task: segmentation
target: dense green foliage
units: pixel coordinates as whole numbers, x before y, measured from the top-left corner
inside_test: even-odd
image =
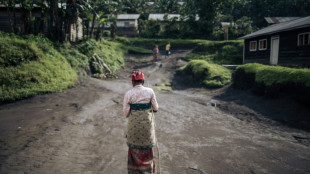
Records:
[[[127,46],[129,47],[125,47],[128,49],[128,53],[133,54],[152,54],[153,53],[152,50],[139,47]]]
[[[188,64],[180,68],[180,71],[187,75],[190,75],[194,83],[197,83],[209,88],[217,88],[222,87],[227,84],[230,83],[231,79],[231,71],[219,65],[210,63],[204,60],[191,60]]]
[[[263,65],[255,63],[251,64],[247,64],[239,66],[236,70],[233,76],[233,84],[234,88],[238,89],[242,89],[251,90],[255,95],[264,96],[271,98],[275,98],[281,96],[290,97],[310,107],[310,69],[302,69],[292,68],[277,66]]]
[[[79,51],[83,54],[87,56],[90,60],[94,58],[94,54],[100,57],[103,61],[109,67],[112,72],[116,72],[118,70],[123,67],[124,64],[123,55],[125,51],[122,45],[118,43],[104,40],[101,41],[89,40],[77,46]],[[95,73],[104,73],[100,71],[98,72],[92,72]]]
[[[204,40],[200,40],[182,39],[155,39],[139,38],[135,38],[129,39],[121,37],[118,37],[116,40],[119,42],[123,43],[124,45],[129,46],[140,47],[152,50],[156,44],[157,45],[159,46],[159,50],[164,50],[167,43],[170,42],[172,51],[173,50],[176,49],[189,49],[193,48],[199,44],[200,43],[205,42]]]
[[[65,42],[65,43],[57,45],[57,49],[67,60],[70,63],[71,67],[77,70],[79,68],[87,69],[87,68],[89,65],[89,58],[85,55],[80,52],[74,47],[73,48],[69,42]]]
[[[192,60],[197,59],[206,60],[206,61],[215,63],[220,64],[242,64],[243,57],[242,52],[243,54],[243,41],[241,40],[239,41],[208,41],[200,42],[191,53],[187,55],[186,60]]]
[[[264,85],[269,86],[275,84],[294,83],[299,84],[303,84],[308,87],[310,87],[310,69],[301,69],[278,66],[275,66],[263,65],[256,63],[251,63],[253,64],[248,64],[242,65],[237,67],[237,70],[243,69],[246,73],[251,73],[255,74],[255,82],[262,82]]]
[[[52,43],[43,38],[31,36],[27,38],[22,38],[17,36],[1,33],[0,40],[0,46],[5,45],[5,51],[1,52],[1,59],[7,64],[1,64],[0,71],[0,103],[11,101],[28,97],[43,93],[53,92],[57,92],[74,85],[77,80],[77,74],[66,60],[58,51],[54,49]]]
[[[77,81],[77,72],[83,69],[88,72],[92,64],[96,64],[99,61],[105,63],[111,72],[110,75],[114,73],[124,66],[123,54],[127,51],[122,44],[116,42],[104,41],[98,41],[92,40],[81,43],[77,45],[72,45],[69,43],[58,43],[54,45],[48,39],[36,36],[30,35],[23,36],[23,37],[12,34],[0,33],[0,62],[0,103],[16,100],[44,93],[53,92],[58,92],[69,87],[74,85]],[[107,73],[100,69],[96,69],[91,73]]]

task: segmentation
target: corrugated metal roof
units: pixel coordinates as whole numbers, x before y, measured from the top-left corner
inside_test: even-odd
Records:
[[[163,21],[164,19],[165,14],[149,14],[148,20],[149,18],[149,20],[153,19],[151,20],[156,20]],[[168,14],[167,16],[169,20],[174,19],[172,18],[176,18],[177,21],[180,21],[180,14]]]
[[[284,31],[287,31],[300,28],[309,27],[310,25],[310,16],[306,17],[305,17],[290,21],[276,24],[272,25],[257,31],[253,33],[247,35],[240,38],[238,39],[246,39],[255,37],[263,35],[267,35]]]
[[[140,16],[140,14],[119,14],[118,16],[117,14],[117,19],[125,20],[126,19],[130,19],[128,20],[133,19],[138,19]]]
[[[298,19],[301,17],[265,17],[265,20],[270,24],[274,24],[279,23],[286,22]]]

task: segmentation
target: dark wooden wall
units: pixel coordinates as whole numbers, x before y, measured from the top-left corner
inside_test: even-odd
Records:
[[[279,41],[279,53],[278,64],[288,66],[301,66],[310,67],[310,45],[302,46],[297,46],[298,38],[298,34],[308,32],[310,32],[310,27],[304,27],[306,28],[291,30],[293,31],[288,31],[277,33],[271,35],[261,36],[254,38],[246,39],[244,44],[245,46],[244,59],[244,63],[254,63],[254,62],[258,63],[269,64],[270,62],[270,53],[271,41],[271,37],[275,36],[279,36],[280,40]],[[262,39],[267,39],[267,50],[258,50],[259,42]],[[249,45],[251,41],[257,41],[257,51],[250,52]]]
[[[306,27],[308,28],[298,29],[293,31],[289,31],[280,33],[280,37],[279,58],[279,64],[282,65],[303,66],[309,66],[310,64],[310,45],[300,46],[299,47],[297,43],[298,41],[298,34],[308,32],[310,32],[310,27]]]
[[[270,46],[271,38],[268,34],[267,36],[262,36],[254,38],[248,39],[246,39],[244,44],[245,46],[245,56],[244,63],[254,63],[254,62],[258,63],[269,64],[270,58]],[[267,49],[265,50],[259,50],[259,40],[263,40],[261,39],[267,39]],[[250,51],[250,42],[252,41],[257,41],[257,50],[255,51]]]
[[[0,30],[3,31],[8,32],[12,32],[12,28],[10,22],[10,17],[9,15],[6,7],[0,7]],[[20,8],[17,8],[15,13],[16,17],[15,18],[16,25],[16,29],[20,31],[17,31],[23,33],[25,32],[24,23],[21,18],[22,12]],[[32,17],[36,17],[35,23],[34,28],[35,26],[35,30],[38,30],[41,21],[41,9],[39,8],[34,8],[32,11]],[[11,9],[11,20],[14,21],[13,12]],[[45,26],[44,31],[45,32],[47,33],[47,26]]]

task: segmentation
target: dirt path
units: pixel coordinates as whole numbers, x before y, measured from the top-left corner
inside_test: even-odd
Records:
[[[77,87],[67,90],[63,93],[45,95],[14,103],[0,106],[0,140],[1,164],[0,173],[49,174],[59,173],[104,174],[117,174],[126,173],[127,161],[127,149],[125,135],[126,120],[122,115],[122,102],[124,93],[131,88],[129,76],[130,69],[136,66],[141,67],[147,78],[145,84],[155,89],[162,89],[155,91],[160,105],[160,110],[156,115],[157,133],[161,157],[161,168],[163,174],[244,173],[279,173],[283,174],[300,173],[310,173],[310,152],[309,143],[310,133],[305,131],[292,128],[273,119],[280,117],[292,119],[297,110],[299,116],[309,116],[309,110],[295,104],[276,100],[270,101],[252,96],[245,92],[238,91],[228,88],[217,90],[210,90],[191,88],[169,91],[170,84],[174,85],[173,79],[176,68],[185,63],[180,59],[189,52],[179,50],[168,58],[156,64],[148,64],[145,57],[137,58],[145,61],[137,61],[129,57],[128,67],[120,75],[120,79],[114,80],[102,80],[83,78]],[[305,126],[309,124],[298,121]]]

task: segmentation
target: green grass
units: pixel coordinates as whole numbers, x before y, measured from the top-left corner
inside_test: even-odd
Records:
[[[242,57],[243,51],[243,41],[236,41],[232,40],[234,41],[206,41],[198,43],[198,44],[192,52],[192,53],[188,54],[186,58],[185,59],[189,61],[197,59],[204,60],[218,64],[242,64],[242,60],[243,56]]]
[[[155,39],[137,38],[128,39],[126,38],[118,37],[116,40],[121,43],[122,43],[127,46],[128,45],[130,46],[141,47],[143,48],[152,50],[156,44],[157,45],[158,45],[160,50],[164,50],[167,43],[170,42],[171,45],[171,49],[191,49],[198,45],[198,44],[206,41],[202,40],[198,40],[182,39]]]
[[[57,45],[57,49],[67,60],[70,63],[71,67],[77,70],[80,68],[87,69],[89,65],[89,57],[88,57],[80,52],[73,46],[68,42],[65,42],[65,43]]]
[[[222,87],[231,82],[231,71],[219,65],[210,63],[204,60],[191,60],[188,64],[180,68],[180,71],[186,73],[184,74],[190,75],[193,82],[197,83],[209,88],[217,88]]]
[[[243,56],[243,40],[216,41],[201,40],[179,39],[155,39],[135,38],[131,39],[119,37],[116,40],[121,43],[122,43],[128,47],[141,47],[151,51],[155,45],[158,45],[160,50],[165,50],[165,45],[170,42],[172,50],[177,49],[193,49],[192,53],[188,54],[185,59],[189,61],[198,59],[201,60],[206,60],[206,61],[218,64],[242,64]]]
[[[147,49],[139,47],[127,46],[129,47],[125,47],[128,49],[128,53],[131,54],[151,54],[153,53],[151,49]]]
[[[94,55],[98,55],[103,61],[106,65],[107,64],[113,73],[120,69],[124,67],[124,63],[123,56],[126,51],[123,47],[125,47],[120,43],[103,40],[101,41],[89,40],[77,46],[78,50],[83,54],[89,58],[91,60]],[[97,73],[101,73],[99,72],[94,72]]]
[[[44,38],[30,36],[23,38],[13,35],[9,35],[4,33],[0,33],[0,45],[6,45],[7,55],[6,52],[1,52],[1,59],[7,64],[1,64],[0,69],[0,103],[17,100],[36,95],[51,92],[58,92],[69,87],[74,85],[77,81],[77,74],[66,60],[58,51],[54,49],[52,44]],[[35,55],[35,59],[31,58]],[[14,51],[18,52],[15,55]]]
[[[254,73],[255,75],[255,81],[258,82],[262,82],[267,86],[269,86],[275,84],[293,83],[298,84],[303,84],[308,87],[310,87],[310,69],[301,69],[285,67],[264,65],[256,63],[250,63],[252,64],[248,64],[242,65],[237,67],[237,71],[238,69],[242,69],[247,73]]]
[[[124,65],[123,55],[128,51],[122,43],[107,41],[100,41],[90,40],[76,45],[72,45],[69,43],[53,43],[45,38],[31,35],[21,36],[0,32],[0,103],[9,102],[41,94],[52,92],[59,92],[67,88],[75,85],[77,81],[77,74],[80,69],[89,70],[90,65],[95,55],[99,56],[100,58],[110,69],[114,73],[123,67]],[[96,72],[103,73],[101,69]]]

